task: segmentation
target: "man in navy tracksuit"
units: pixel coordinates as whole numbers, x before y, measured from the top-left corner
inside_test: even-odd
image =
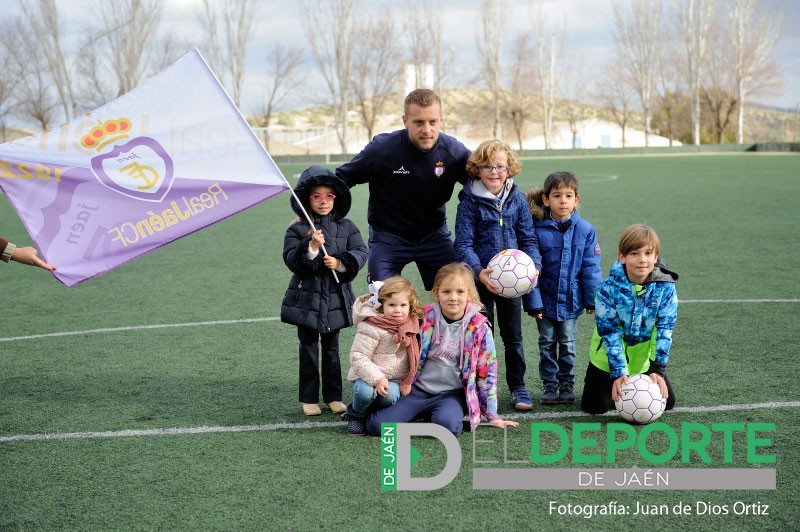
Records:
[[[443,119],[440,99],[434,91],[427,89],[416,89],[406,96],[403,119],[405,129],[378,135],[354,159],[336,169],[336,175],[351,187],[363,183],[369,183],[368,221],[370,226],[368,272],[368,281],[383,280],[394,275],[399,275],[407,264],[416,262],[426,290],[431,290],[435,274],[442,265],[457,261],[450,232],[447,226],[445,207],[452,195],[456,182],[462,183],[467,179],[466,164],[470,151],[453,137],[440,133]]]

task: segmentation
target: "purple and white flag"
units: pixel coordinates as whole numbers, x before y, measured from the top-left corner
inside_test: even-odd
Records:
[[[105,272],[150,251],[268,199],[289,188],[288,183],[196,49],[136,89],[82,117],[38,135],[0,145],[0,185],[46,262],[58,265],[54,275],[69,287]]]

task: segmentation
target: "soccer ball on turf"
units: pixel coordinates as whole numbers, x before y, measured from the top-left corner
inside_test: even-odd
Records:
[[[527,254],[517,249],[506,249],[495,255],[487,264],[487,268],[493,268],[489,276],[491,281],[498,291],[499,295],[508,298],[516,298],[528,293],[535,287],[538,277],[538,273],[532,260]]]
[[[666,401],[662,396],[659,386],[647,374],[640,374],[629,377],[628,383],[622,385],[622,393],[615,403],[616,408],[620,416],[627,421],[640,424],[647,424],[659,418],[666,407]]]

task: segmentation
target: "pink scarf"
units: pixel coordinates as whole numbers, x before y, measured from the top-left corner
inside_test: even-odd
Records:
[[[372,316],[365,319],[367,322],[392,334],[392,339],[395,343],[404,345],[407,349],[409,364],[409,370],[407,374],[401,382],[400,387],[401,395],[408,395],[411,389],[411,385],[416,375],[419,363],[420,353],[420,346],[418,337],[419,329],[419,320],[412,316],[405,320],[400,320],[383,316]]]

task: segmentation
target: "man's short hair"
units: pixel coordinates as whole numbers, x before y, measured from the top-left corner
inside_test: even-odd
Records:
[[[437,93],[430,89],[415,89],[408,94],[404,102],[404,114],[407,115],[411,104],[415,104],[421,107],[429,107],[435,104],[438,105],[441,111],[441,100]]]

